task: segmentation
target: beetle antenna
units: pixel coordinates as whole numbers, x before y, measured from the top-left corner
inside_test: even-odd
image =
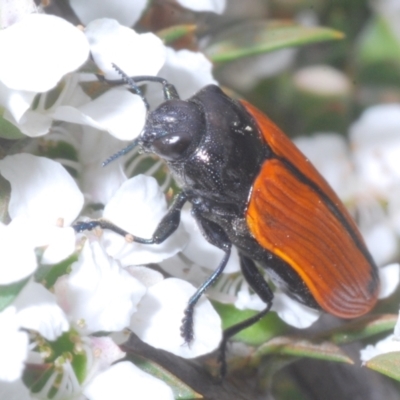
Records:
[[[155,76],[140,76],[130,77],[117,66],[113,62],[112,66],[122,77],[124,82],[128,84],[131,88],[134,93],[139,95],[146,104],[147,109],[149,109],[149,105],[142,92],[137,85],[138,82],[154,82],[159,83],[163,86],[163,90],[164,100],[168,101],[172,99],[180,99],[180,97],[174,85],[173,85],[163,78]],[[114,83],[118,83],[118,81],[110,81]]]
[[[102,163],[103,168],[104,167],[118,158],[126,154],[132,150],[139,145],[140,141],[139,138],[135,138],[130,144],[124,148],[120,150],[116,153],[114,154]]]
[[[112,67],[121,75],[123,82],[125,82],[129,87],[131,92],[135,94],[139,95],[145,105],[147,111],[149,111],[150,107],[150,106],[142,91],[138,86],[136,82],[133,78],[130,77],[116,65],[112,62]]]
[[[166,79],[160,77],[152,76],[144,76],[130,77],[114,63],[112,63],[112,67],[121,75],[122,79],[121,81],[112,81],[102,78],[101,79],[111,84],[117,84],[126,83],[129,87],[131,92],[140,96],[146,107],[149,112],[150,106],[142,91],[138,86],[137,83],[146,81],[150,82],[154,82],[162,84],[163,88],[163,94],[166,101],[173,99],[180,99],[179,95],[174,85],[170,84]],[[139,145],[140,141],[138,137],[127,146],[111,156],[102,163],[103,167],[129,152]]]

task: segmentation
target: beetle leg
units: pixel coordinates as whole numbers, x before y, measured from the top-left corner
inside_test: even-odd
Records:
[[[94,220],[86,222],[76,222],[73,226],[76,232],[81,232],[85,230],[92,230],[98,227],[110,230],[120,235],[125,237],[127,241],[145,244],[159,244],[166,240],[179,226],[181,209],[187,200],[187,196],[184,192],[180,192],[175,198],[167,213],[160,222],[151,238],[147,239],[138,237],[131,234],[122,229],[110,222],[105,220]]]
[[[220,353],[219,360],[221,363],[221,376],[223,377],[226,373],[227,367],[225,358],[227,341],[236,334],[257,322],[265,315],[269,312],[272,305],[272,301],[274,296],[272,291],[268,284],[260,272],[252,259],[246,257],[242,254],[240,254],[240,264],[242,273],[248,283],[255,292],[266,304],[266,308],[252,317],[232,326],[224,331],[223,339],[220,345]]]
[[[223,271],[229,259],[232,245],[224,230],[217,224],[204,218],[194,207],[192,210],[192,215],[196,220],[203,235],[208,242],[217,247],[223,250],[225,254],[218,267],[198,289],[190,299],[184,313],[185,315],[182,321],[181,331],[181,335],[184,339],[186,343],[190,344],[194,337],[193,322],[193,318],[194,308],[203,293],[216,281]]]

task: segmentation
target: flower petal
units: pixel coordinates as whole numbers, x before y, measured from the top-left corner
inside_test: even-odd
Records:
[[[400,126],[400,104],[387,104],[385,105],[379,105],[368,108],[352,126],[350,130],[350,138],[354,156],[355,164],[360,178],[364,180],[364,185],[367,185],[376,190],[381,190],[385,193],[389,187],[397,187],[400,180],[400,138],[399,134]]]
[[[18,220],[13,220],[8,226],[0,224],[0,241],[2,245],[2,249],[0,253],[0,285],[5,285],[22,280],[32,274],[37,269],[37,258],[34,250],[35,244],[30,240],[24,240],[23,235],[31,233],[34,234],[31,230],[26,231],[26,224]]]
[[[271,310],[275,311],[282,320],[288,324],[297,328],[302,329],[306,328],[312,325],[320,316],[321,312],[308,307],[291,298],[285,294],[279,291],[274,291],[274,301]]]
[[[140,175],[132,178],[125,182],[105,207],[102,217],[112,222],[119,227],[136,236],[144,238],[151,238],[158,224],[165,215],[167,211],[167,207],[165,197],[154,178]],[[103,236],[104,240],[104,244],[108,254],[117,259],[125,266],[132,265],[140,265],[159,262],[174,255],[181,250],[186,245],[187,235],[183,228],[179,227],[173,235],[162,243],[157,245],[146,245],[134,243],[127,243],[124,238],[112,232],[104,232]]]
[[[90,339],[92,347],[93,354],[96,354],[96,367],[100,372],[105,370],[118,360],[122,358],[126,355],[114,341],[111,337],[101,336],[102,337],[91,336]]]
[[[29,282],[24,288],[14,303],[18,311],[17,316],[20,326],[29,329],[37,331],[45,338],[53,341],[64,332],[69,329],[69,324],[63,311],[56,303],[56,297],[40,284],[33,282]]]
[[[0,313],[0,324],[1,328],[0,333],[0,380],[10,381],[14,381],[21,377],[22,371],[24,367],[24,361],[26,360],[28,352],[28,335],[26,332],[20,331],[20,328],[15,307],[9,307]]]
[[[72,254],[75,250],[76,240],[74,228],[70,227],[63,228],[61,227],[50,227],[45,233],[48,238],[45,244],[46,247],[42,255],[41,262],[43,264],[55,264],[60,262],[65,259]]]
[[[373,345],[370,344],[360,351],[360,357],[363,362],[365,362],[376,356],[387,353],[392,352],[400,352],[400,342],[393,334],[380,341]]]
[[[224,11],[226,6],[226,0],[199,0],[195,1],[191,0],[177,0],[178,3],[183,7],[199,12],[213,12],[221,15]]]
[[[380,222],[376,221],[372,227],[362,230],[363,235],[368,248],[374,259],[377,265],[382,265],[395,258],[398,252],[398,248],[397,239],[393,230],[387,221]]]
[[[81,31],[65,20],[56,16],[40,14],[30,14],[8,28],[0,31],[0,47],[2,51],[2,61],[0,65],[0,79],[8,88],[37,92],[44,92],[54,87],[65,74],[75,70],[87,60],[89,53],[89,45],[84,35]]]
[[[114,331],[121,330],[128,326],[131,316],[136,310],[136,306],[146,292],[146,288],[140,282],[119,266],[117,262],[106,255],[97,241],[91,242],[87,241],[81,253],[78,261],[72,265],[72,271],[69,276],[57,282],[55,286],[55,292],[59,303],[73,323],[84,332],[88,333],[99,331]]]
[[[399,283],[400,277],[400,265],[397,263],[393,263],[380,268],[378,269],[381,285],[379,296],[379,299],[382,299],[388,297],[393,294],[397,287]]]
[[[26,15],[31,13],[38,12],[37,7],[33,0],[22,0],[11,2],[6,0],[0,2],[1,11],[0,20],[0,29],[4,29],[8,27],[17,22]]]
[[[11,89],[6,86],[0,81],[0,105],[6,109],[10,115],[5,114],[4,116],[13,123],[19,120],[23,115],[29,108],[36,94],[37,93]]]
[[[114,88],[109,90],[94,100],[85,104],[79,108],[75,108],[67,105],[58,107],[54,114],[54,118],[63,121],[88,125],[98,129],[107,131],[120,140],[131,140],[138,136],[144,126],[146,117],[146,109],[144,104],[140,97],[131,93],[124,88]]]
[[[122,166],[122,159],[116,160],[112,163],[108,164],[105,169],[101,164],[113,154],[120,150],[125,145],[108,133],[99,131],[91,127],[82,126],[82,135],[78,135],[79,158],[82,168],[80,175],[80,186],[88,203],[95,203],[106,204],[119,188],[127,179]]]
[[[10,400],[32,400],[32,398],[29,391],[21,379],[16,380],[11,382],[7,381],[0,381],[0,398]]]
[[[108,17],[116,20],[123,25],[130,27],[134,25],[139,19],[144,10],[147,5],[147,0],[137,0],[133,1],[119,0],[108,1],[110,0],[86,0],[83,2],[80,0],[70,0],[69,2],[72,8],[82,23],[87,25],[89,22],[96,19]]]
[[[85,396],[90,399],[101,400],[117,399],[122,400],[129,400],[133,398],[142,399],[157,399],[174,400],[175,398],[171,389],[167,384],[160,380],[143,371],[130,362],[127,361],[116,364],[97,376],[88,384],[84,390]]]
[[[217,83],[212,74],[212,63],[205,57],[203,53],[190,51],[185,49],[177,51],[171,48],[167,48],[166,55],[166,62],[157,75],[174,83],[181,98],[186,99],[192,96],[198,91],[208,84],[215,84]],[[148,89],[146,93],[150,104],[155,105],[160,103],[164,100],[162,96],[162,92],[158,85],[149,85]]]
[[[9,209],[9,213],[12,218],[21,217],[38,221],[43,225],[44,224],[55,226],[62,220],[64,224],[69,225],[75,220],[83,205],[83,196],[73,179],[65,169],[58,163],[49,159],[28,154],[16,154],[18,155],[8,156],[0,161],[0,172],[10,183],[12,188]]]
[[[179,333],[185,309],[191,296],[195,293],[196,289],[187,282],[174,278],[169,278],[148,288],[148,292],[141,301],[137,311],[132,318],[130,328],[145,342],[157,348],[163,349],[185,358],[196,357],[211,352],[217,348],[222,338],[221,320],[209,301],[206,297],[202,297],[195,308],[194,317],[194,341],[189,346],[183,344],[183,340]]]
[[[91,51],[94,61],[105,74],[105,78],[117,80],[122,78],[112,67],[112,63],[116,65],[124,71],[128,76],[151,75],[156,75],[164,63],[165,59],[165,48],[161,40],[152,33],[138,34],[133,30],[120,25],[116,20],[106,18],[93,21],[87,25],[85,32],[91,47]],[[131,56],[136,54],[141,56]]]

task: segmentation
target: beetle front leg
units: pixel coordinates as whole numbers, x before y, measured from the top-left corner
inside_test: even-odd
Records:
[[[102,219],[85,222],[77,222],[72,226],[77,233],[87,230],[91,230],[98,228],[110,230],[124,237],[128,242],[132,242],[144,244],[159,244],[165,241],[168,237],[172,235],[178,227],[180,223],[180,216],[183,205],[186,203],[187,199],[186,193],[182,192],[177,195],[167,213],[160,222],[151,238],[141,238],[133,235],[110,222]]]

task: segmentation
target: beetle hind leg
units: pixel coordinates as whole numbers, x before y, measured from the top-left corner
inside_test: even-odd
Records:
[[[253,260],[240,253],[240,264],[242,273],[248,283],[254,291],[266,304],[266,308],[255,315],[243,321],[228,328],[224,331],[223,338],[219,350],[219,360],[221,364],[221,368],[220,371],[221,377],[225,376],[227,371],[226,358],[226,348],[228,340],[233,336],[243,330],[253,325],[269,312],[272,306],[274,296],[272,291],[265,279],[258,269]]]

